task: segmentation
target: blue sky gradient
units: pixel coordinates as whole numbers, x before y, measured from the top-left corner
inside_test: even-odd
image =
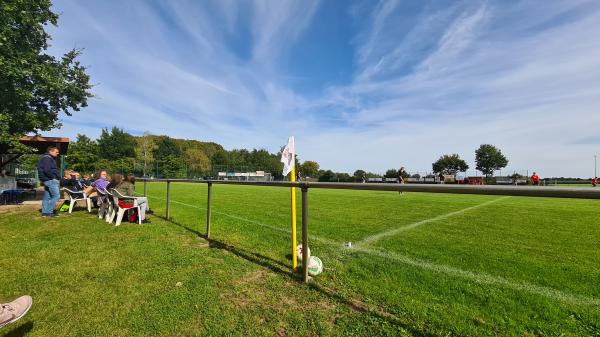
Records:
[[[430,171],[432,162],[444,153],[458,153],[474,167],[474,151],[482,142],[498,145],[511,161],[506,171],[537,171],[543,176],[592,176],[594,153],[600,153],[600,37],[600,1],[591,1],[333,1],[244,1],[230,0],[208,1],[55,1],[54,10],[60,14],[59,28],[49,27],[53,37],[51,53],[60,54],[73,47],[85,48],[81,59],[91,73],[96,96],[86,109],[62,120],[64,127],[48,134],[74,137],[78,132],[98,137],[101,127],[119,126],[134,134],[151,133],[220,143],[229,148],[265,148],[274,152],[293,134],[301,160],[316,160],[325,168],[349,172],[359,169],[381,172],[388,168],[403,166],[414,172]]]

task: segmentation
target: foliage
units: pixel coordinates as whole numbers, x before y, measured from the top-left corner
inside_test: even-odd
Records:
[[[27,152],[26,147],[18,143],[17,139],[26,133],[50,130],[60,126],[59,112],[70,116],[73,111],[78,111],[87,105],[87,99],[93,96],[90,91],[89,76],[86,72],[86,68],[76,60],[82,51],[73,49],[59,58],[44,53],[47,49],[50,36],[44,29],[47,24],[57,26],[58,15],[51,11],[51,2],[47,0],[15,0],[0,2],[0,103],[0,142],[6,144],[15,152]]]
[[[116,160],[122,158],[135,157],[135,151],[136,143],[133,137],[128,133],[117,127],[113,127],[110,132],[107,128],[102,129],[102,132],[97,142],[98,144],[98,154],[100,158],[110,160]]]
[[[367,179],[367,172],[359,169],[354,172],[353,175],[355,181],[362,182],[362,181]]]
[[[20,169],[22,169],[28,171],[33,171],[37,169],[37,164],[39,160],[39,155],[33,154],[26,154],[22,156],[18,159],[18,160],[20,164]]]
[[[190,148],[185,152],[186,163],[188,166],[188,171],[192,176],[196,177],[204,175],[209,173],[211,169],[211,164],[210,160],[206,154],[201,150],[197,148]]]
[[[151,169],[154,158],[153,154],[157,147],[155,140],[147,130],[142,136],[135,139],[137,144],[135,148],[136,158],[142,165],[142,176],[146,177]]]
[[[458,154],[453,154],[449,155],[445,154],[440,157],[436,162],[432,163],[432,169],[434,173],[440,174],[454,175],[460,172],[465,172],[469,167],[467,163],[462,159],[460,158]]]
[[[319,173],[318,181],[321,182],[332,182],[337,181],[337,176],[334,172],[330,170],[326,170],[326,171],[321,170]]]
[[[70,144],[66,160],[68,164],[68,168],[72,169],[81,173],[91,173],[99,167],[97,167],[98,149],[98,144],[87,136],[82,134],[77,134],[76,140]]]
[[[498,148],[493,145],[487,144],[482,144],[475,152],[476,169],[482,172],[487,176],[491,176],[495,170],[499,170],[507,166],[508,160],[502,153]]]
[[[390,169],[388,170],[387,170],[384,176],[386,178],[398,178],[398,171],[395,169]]]
[[[309,161],[304,161],[300,166],[299,170],[302,176],[305,177],[318,177],[319,169],[319,165],[316,161],[312,161],[308,160]]]

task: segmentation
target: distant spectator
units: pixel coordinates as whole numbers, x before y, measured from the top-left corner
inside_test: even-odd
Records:
[[[398,182],[399,184],[403,184],[405,183],[404,178],[405,174],[406,176],[406,172],[404,168],[405,167],[400,167],[400,169],[398,171]],[[404,195],[404,192],[402,191],[400,191],[399,194]]]
[[[539,184],[539,176],[535,173],[537,172],[533,172],[533,175],[531,177],[531,181],[534,186],[540,185]]]
[[[592,187],[596,187],[598,182],[598,178],[596,177],[593,178],[591,184],[592,182]]]
[[[38,162],[37,166],[39,179],[44,187],[44,196],[42,202],[42,217],[53,217],[57,216],[54,212],[54,208],[57,202],[60,198],[59,185],[59,175],[56,163],[56,159],[59,154],[58,148],[52,146],[48,147],[46,155],[42,156]]]

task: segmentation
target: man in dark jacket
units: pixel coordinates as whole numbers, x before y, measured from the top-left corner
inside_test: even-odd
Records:
[[[54,209],[57,202],[60,198],[59,185],[59,175],[56,163],[56,158],[60,151],[55,147],[49,147],[47,150],[47,154],[40,158],[37,165],[39,178],[45,189],[42,205],[42,216],[47,217],[47,216],[52,217],[56,216],[54,213]]]

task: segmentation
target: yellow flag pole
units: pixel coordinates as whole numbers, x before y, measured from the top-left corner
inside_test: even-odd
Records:
[[[291,206],[292,228],[292,252],[293,270],[297,270],[297,253],[296,248],[297,244],[296,231],[296,198],[295,187],[291,187]],[[296,182],[295,164],[291,171],[290,182]],[[303,249],[307,249],[304,246]],[[295,157],[293,160],[295,161]]]

